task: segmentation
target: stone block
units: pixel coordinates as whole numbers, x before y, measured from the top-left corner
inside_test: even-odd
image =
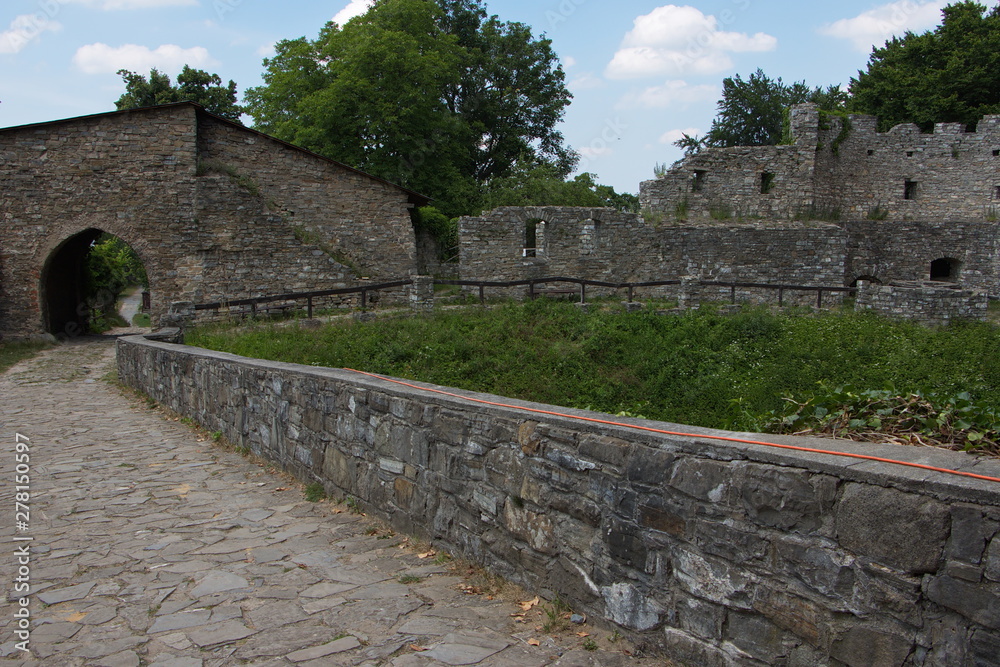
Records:
[[[976,630],[973,634],[971,641],[970,650],[972,660],[972,664],[976,667],[992,667],[1000,663],[1000,633],[981,630]]]
[[[1000,582],[1000,533],[991,540],[986,557],[986,562],[985,575],[988,580],[995,582]]]
[[[744,477],[741,483],[741,500],[750,520],[765,526],[777,528],[781,530],[805,533],[815,532],[820,529],[831,512],[837,489],[836,480],[827,476],[813,475],[806,471],[793,471],[769,466],[749,465],[744,468]]]
[[[648,486],[659,486],[664,484],[670,479],[672,472],[672,467],[676,457],[674,454],[643,445],[636,445],[631,448],[628,458],[626,470],[626,479],[631,482]]]
[[[684,537],[688,523],[680,514],[676,513],[665,507],[662,502],[657,502],[655,498],[639,504],[639,523],[642,527],[677,537]]]
[[[516,538],[528,544],[532,549],[550,555],[557,552],[554,522],[549,517],[518,506],[509,499],[505,502],[503,517],[505,527]]]
[[[944,607],[954,610],[966,618],[994,630],[1000,630],[1000,585],[979,585],[964,581],[946,575],[931,578],[926,587],[926,594],[929,599]]]
[[[624,582],[601,588],[601,593],[605,603],[605,617],[615,623],[632,630],[641,631],[651,630],[659,626],[662,610],[660,606],[648,595],[631,583]]]
[[[538,422],[530,421],[526,421],[519,426],[518,433],[518,442],[525,456],[532,457],[540,455],[545,442],[542,437],[538,432]]]
[[[725,638],[735,646],[753,658],[767,665],[781,664],[787,656],[788,650],[784,642],[786,633],[767,619],[757,614],[734,611],[730,611],[727,615],[727,620],[725,628]]]
[[[850,598],[855,585],[854,559],[851,555],[839,550],[832,549],[824,544],[818,544],[812,540],[789,536],[775,540],[774,551],[782,572],[801,581],[813,590],[835,599]]]
[[[697,639],[682,631],[670,628],[663,630],[664,653],[672,660],[682,665],[689,665],[701,667],[737,667],[748,663],[739,660],[741,656],[731,654],[711,643]]]
[[[733,564],[720,559],[705,557],[695,552],[680,548],[674,551],[673,558],[675,576],[682,589],[692,595],[724,606],[746,610],[751,609],[751,599],[754,583],[752,575]]]
[[[628,456],[631,446],[626,440],[594,434],[583,434],[580,440],[579,453],[582,457],[617,467],[623,466]]]
[[[727,616],[727,611],[725,607],[696,598],[684,596],[677,602],[675,611],[678,627],[702,639],[717,641],[722,639]]]
[[[981,563],[986,545],[986,523],[981,509],[973,506],[952,506],[951,511],[951,530],[947,552],[948,558],[960,560],[977,566]]]
[[[688,520],[692,542],[700,547],[703,552],[710,555],[717,556],[734,563],[744,563],[765,558],[770,548],[770,543],[760,533],[746,529],[750,526],[739,527],[728,521],[718,521],[707,518],[692,518]]]
[[[732,465],[703,459],[687,458],[676,463],[669,481],[670,486],[696,499],[715,504],[727,504],[730,498],[733,469]]]
[[[823,648],[830,634],[833,618],[831,613],[823,608],[820,604],[789,592],[777,582],[758,585],[753,592],[752,609],[767,618],[777,626],[786,630],[817,648]]]
[[[913,640],[900,634],[882,631],[862,626],[858,626],[849,630],[834,640],[831,649],[831,655],[849,667],[902,667],[915,646]]]
[[[926,497],[883,488],[851,484],[844,491],[836,510],[836,530],[841,545],[861,558],[868,558],[908,573],[918,574],[935,572],[940,565],[949,528],[950,516],[947,506]]]
[[[634,525],[612,518],[604,530],[604,538],[610,555],[622,565],[645,570],[648,550],[641,531]]]

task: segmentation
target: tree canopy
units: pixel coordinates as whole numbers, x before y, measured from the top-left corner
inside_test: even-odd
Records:
[[[231,79],[225,87],[219,75],[185,66],[177,77],[177,86],[173,85],[169,76],[154,68],[150,72],[148,79],[144,76],[124,69],[118,71],[126,85],[126,90],[116,103],[116,109],[121,110],[130,109],[184,101],[190,101],[202,105],[210,112],[238,123],[243,110],[237,103],[237,85]]]
[[[703,146],[717,147],[778,145],[783,139],[785,110],[790,106],[807,102],[815,103],[828,112],[843,110],[848,95],[836,85],[812,88],[803,81],[785,85],[780,77],[773,81],[759,68],[744,81],[739,74],[723,80],[723,95],[718,104],[718,113],[704,139],[685,135],[674,144],[689,154],[696,152]]]
[[[972,126],[984,115],[1000,113],[1000,6],[989,10],[979,2],[963,1],[944,7],[942,24],[934,30],[919,35],[909,32],[873,50],[866,70],[850,83],[850,110],[878,116],[883,130],[903,122],[914,122],[929,131],[935,122],[959,122]]]
[[[552,166],[562,177],[571,172],[575,159],[556,127],[572,97],[564,85],[564,73],[548,39],[534,39],[530,27],[488,16],[480,0],[378,0],[368,12],[340,26],[329,22],[314,41],[303,37],[277,43],[275,56],[265,60],[264,84],[246,92],[247,109],[258,129],[434,197],[440,210],[451,216],[472,212],[481,200],[483,190],[494,179],[508,176],[519,161]]]

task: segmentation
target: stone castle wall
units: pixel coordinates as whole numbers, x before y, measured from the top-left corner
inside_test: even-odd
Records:
[[[835,286],[842,284],[847,236],[840,227],[820,223],[783,225],[752,222],[717,225],[702,223],[677,223],[651,224],[639,216],[608,209],[560,207],[502,207],[482,216],[459,219],[461,245],[460,266],[462,280],[503,281],[559,276],[610,282],[646,282],[677,279],[686,275],[716,281]],[[535,246],[526,252],[526,228],[531,223],[535,230]],[[670,294],[670,289],[646,290],[639,297],[655,293]]]
[[[345,371],[246,359],[227,354],[131,338],[118,342],[119,378],[159,402],[281,466],[304,482],[320,482],[335,496],[349,495],[402,530],[432,539],[439,547],[475,560],[512,579],[618,627],[651,650],[691,665],[881,665],[966,666],[994,664],[1000,649],[1000,484],[880,463],[711,439],[736,434],[627,419],[617,421],[693,435],[671,435],[573,419],[606,416],[454,390],[445,396]],[[1000,478],[1000,464],[948,451],[765,435],[771,441],[969,470]],[[491,400],[490,406],[462,398]]]
[[[644,211],[675,218],[680,205],[692,219],[709,219],[714,212],[727,211],[739,216],[781,220],[829,219],[939,222],[996,222],[1000,213],[1000,116],[985,116],[972,133],[960,124],[938,123],[933,133],[921,133],[915,124],[900,125],[884,133],[877,132],[877,118],[852,114],[847,122],[841,117],[820,113],[814,105],[801,105],[791,108],[792,146],[709,148],[678,163],[662,177],[640,184],[640,198]]]
[[[416,269],[416,244],[408,210],[421,196],[206,113],[194,105],[185,103],[0,130],[0,336],[23,336],[62,329],[45,320],[54,299],[62,299],[59,309],[74,312],[80,299],[79,260],[97,229],[120,237],[137,251],[149,274],[154,322],[176,301],[203,302],[346,286],[361,278],[405,278]]]

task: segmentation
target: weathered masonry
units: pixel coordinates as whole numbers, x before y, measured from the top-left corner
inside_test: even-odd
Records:
[[[821,114],[814,105],[800,105],[790,110],[790,145],[707,149],[680,162],[661,178],[641,183],[642,216],[612,210],[559,207],[507,207],[460,221],[461,275],[466,280],[515,280],[561,275],[613,282],[642,282],[686,277],[703,280],[819,286],[852,286],[861,280],[883,283],[925,281],[946,282],[1000,298],[1000,116],[986,116],[972,133],[955,124],[939,124],[933,134],[921,133],[915,125],[903,125],[879,134],[874,117],[856,115],[845,118]]]
[[[1000,483],[887,464],[713,439],[737,434],[622,418],[623,425],[596,424],[574,418],[607,416],[452,390],[446,395],[345,371],[263,361],[132,337],[117,343],[120,380],[181,414],[276,463],[305,482],[321,482],[334,496],[350,495],[400,529],[436,540],[437,545],[483,563],[505,576],[569,603],[578,611],[615,624],[651,649],[686,665],[717,667],[784,665],[974,667],[997,665],[1000,654]],[[889,458],[1000,477],[1000,463],[942,450],[765,435],[773,442]],[[629,424],[692,434],[674,435],[635,430]]]
[[[898,125],[885,133],[876,132],[877,118],[863,115],[838,116],[821,113],[814,104],[794,106],[790,112],[791,144],[783,146],[710,148],[682,161],[661,178],[641,183],[640,196],[644,210],[675,217],[680,206],[693,219],[730,216],[760,217],[771,220],[801,220],[811,218],[835,218],[839,220],[883,220],[890,224],[905,221],[945,223],[950,222],[996,222],[1000,213],[1000,115],[985,116],[971,133],[961,124],[939,122],[932,133],[922,133],[915,124]]]
[[[149,274],[154,323],[174,301],[222,301],[287,291],[329,289],[352,285],[358,278],[403,278],[416,270],[416,249],[409,208],[428,202],[423,196],[215,116],[189,102],[1,129],[0,137],[0,336],[24,336],[44,332],[72,334],[79,326],[82,300],[80,273],[82,257],[102,231],[120,237],[138,253]]]

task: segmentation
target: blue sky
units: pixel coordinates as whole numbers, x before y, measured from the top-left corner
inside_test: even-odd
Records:
[[[769,76],[789,82],[804,80],[810,85],[847,84],[866,64],[872,47],[908,30],[920,32],[936,27],[947,0],[842,0],[836,3],[772,0],[699,0],[684,4],[668,4],[654,0],[493,0],[487,9],[505,20],[528,23],[537,35],[546,33],[563,62],[574,101],[561,128],[570,145],[582,154],[581,168],[620,191],[637,192],[639,181],[651,178],[656,163],[671,163],[681,155],[670,143],[683,132],[703,133],[710,127],[724,77],[740,74],[745,78],[760,66]],[[260,0],[5,0],[0,14],[0,128],[113,110],[124,86],[116,71],[123,68],[146,74],[154,66],[174,77],[185,63],[236,81],[241,92],[260,83],[263,61],[276,41],[303,36],[314,38],[326,21],[336,18],[341,22],[366,9],[366,0],[264,2]]]

